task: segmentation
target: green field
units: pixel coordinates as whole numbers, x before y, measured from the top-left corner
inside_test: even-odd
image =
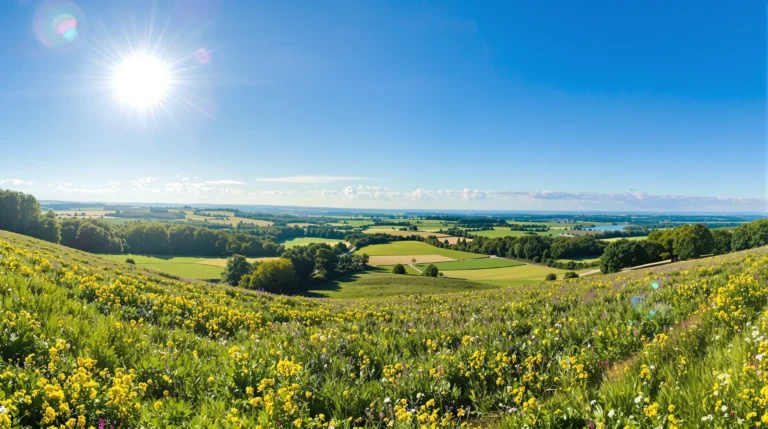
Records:
[[[393,235],[402,236],[406,236],[417,235],[422,237],[435,236],[439,238],[446,238],[451,237],[448,235],[425,230],[413,231],[407,231],[399,230],[400,227],[382,226],[375,227],[371,227],[362,231],[368,234],[383,233]]]
[[[373,225],[373,221],[369,219],[347,219],[342,222],[331,223],[330,225],[335,226],[349,226],[357,228],[369,225]]]
[[[437,294],[488,289],[495,288],[494,284],[484,284],[455,279],[407,275],[398,275],[373,271],[349,275],[337,280],[329,282],[309,291],[308,296],[315,297],[341,299],[353,299],[387,297],[418,294]]]
[[[373,267],[370,269],[374,272],[387,273],[392,273],[392,269],[394,268],[394,264],[389,266],[385,266]],[[419,275],[423,274],[418,271],[412,266],[408,264],[403,264],[406,271],[406,274],[411,275]]]
[[[338,243],[344,241],[337,239],[331,239],[315,237],[297,237],[280,243],[287,249],[297,246],[303,246],[315,243],[326,243],[332,246],[336,245]]]
[[[537,265],[524,265],[501,268],[465,270],[450,270],[442,271],[445,277],[457,278],[500,286],[509,286],[542,282],[548,273],[555,273],[560,280],[564,273],[569,271]]]
[[[470,231],[469,233],[473,235],[493,238],[510,236],[511,237],[518,237],[526,235],[533,235],[526,231],[522,231],[512,230],[507,227],[494,227],[494,230],[480,231]],[[536,232],[535,235],[550,236],[557,236],[568,233],[570,231],[558,229],[552,229],[548,231]]]
[[[545,222],[547,221],[538,222],[512,221],[506,221],[510,224],[527,225],[545,225],[551,228],[570,228],[578,226],[586,227],[590,225],[600,226],[609,225],[612,223],[608,222],[578,222],[574,223],[552,222]]]
[[[613,241],[617,241],[621,239],[634,240],[640,240],[647,239],[647,236],[635,236],[633,237],[618,237],[612,238],[602,239],[602,241],[612,242]]]
[[[180,256],[160,255],[145,255],[123,254],[118,254],[114,255],[101,255],[105,258],[118,262],[125,262],[127,258],[131,258],[135,261],[136,266],[153,269],[186,278],[204,280],[219,279],[226,265],[226,258],[184,257]],[[258,260],[265,260],[274,258],[248,258],[249,263]]]
[[[558,262],[570,262],[572,261],[578,263],[580,262],[583,263],[598,262],[600,259],[599,255],[598,257],[585,257],[581,258],[561,259],[557,259]]]
[[[418,241],[399,241],[383,244],[376,244],[359,249],[354,253],[361,254],[365,253],[371,256],[391,256],[422,255],[441,255],[449,258],[458,259],[473,259],[486,257],[485,255],[440,248]]]
[[[454,270],[472,270],[498,268],[509,267],[524,265],[523,263],[502,258],[484,258],[480,259],[474,259],[446,262],[433,263],[438,269],[439,271]],[[424,270],[429,264],[417,264],[417,267]]]

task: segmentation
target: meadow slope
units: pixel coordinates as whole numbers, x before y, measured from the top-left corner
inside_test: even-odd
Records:
[[[338,300],[285,297],[196,282],[185,282],[34,239],[4,232],[0,234],[0,408],[0,427],[288,427],[292,428],[401,427],[454,427],[477,423],[515,427],[678,427],[754,425],[768,410],[761,391],[768,391],[768,359],[755,358],[768,352],[768,320],[763,314],[768,296],[768,255],[764,248],[649,270],[536,285],[432,295]]]

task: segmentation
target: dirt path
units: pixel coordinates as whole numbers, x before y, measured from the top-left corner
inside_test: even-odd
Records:
[[[579,274],[579,277],[583,277],[601,272],[601,270],[599,269],[595,269],[582,273]]]
[[[410,266],[415,270],[421,274],[423,274],[423,271],[418,268],[415,264],[409,264],[409,266]]]

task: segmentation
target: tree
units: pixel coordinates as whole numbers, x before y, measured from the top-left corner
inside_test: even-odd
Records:
[[[397,264],[393,267],[392,272],[394,274],[399,274],[401,275],[406,274],[406,270],[403,264]]]
[[[263,262],[258,267],[250,276],[249,288],[254,289],[261,289],[268,292],[283,294],[297,293],[300,279],[296,276],[293,265],[290,260],[283,258],[279,259]]]
[[[429,264],[425,269],[423,272],[424,277],[425,276],[432,277],[437,277],[439,273],[439,271],[437,267],[433,264]]]
[[[731,252],[731,243],[733,235],[730,231],[724,228],[719,228],[712,231],[713,241],[713,249],[712,253],[716,255],[725,254]]]
[[[553,281],[557,279],[557,275],[554,273],[548,273],[545,278],[545,281]]]
[[[629,240],[621,239],[609,243],[600,259],[600,269],[603,274],[611,273],[620,271],[622,268],[626,267],[626,261],[627,257],[626,253],[628,249]]]
[[[573,271],[569,271],[565,273],[563,278],[566,279],[578,278],[579,277],[577,273]]]
[[[59,243],[62,237],[61,230],[61,225],[59,224],[53,211],[49,211],[43,216],[37,217],[32,221],[31,228],[31,235],[40,239],[54,243]]]
[[[416,258],[412,258],[411,261],[411,265],[414,266],[415,266],[417,261]]]
[[[315,268],[319,273],[327,278],[331,278],[335,271],[338,261],[338,257],[331,249],[321,248],[316,251],[315,257],[316,259]]]
[[[684,260],[697,258],[703,255],[712,253],[714,246],[714,240],[711,232],[704,224],[698,224],[694,225],[687,225],[677,228],[677,232],[673,244],[674,254]]]
[[[222,280],[231,286],[235,286],[238,285],[242,277],[250,272],[251,267],[244,255],[235,254],[228,258],[224,272],[222,274]]]

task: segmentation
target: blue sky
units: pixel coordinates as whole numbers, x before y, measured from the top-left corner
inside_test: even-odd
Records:
[[[75,200],[300,205],[396,208],[766,211],[766,5],[763,1],[722,2],[596,2],[258,1],[188,0],[183,2],[131,0],[52,2],[13,0],[0,3],[2,73],[0,77],[0,187],[30,191],[40,199]],[[172,64],[174,80],[165,103],[150,113],[131,111],[118,100],[109,84],[116,60],[149,44],[161,60]],[[34,29],[41,10],[63,11],[77,18],[78,36],[72,41],[63,41]],[[193,54],[201,48],[210,54],[205,65]]]

